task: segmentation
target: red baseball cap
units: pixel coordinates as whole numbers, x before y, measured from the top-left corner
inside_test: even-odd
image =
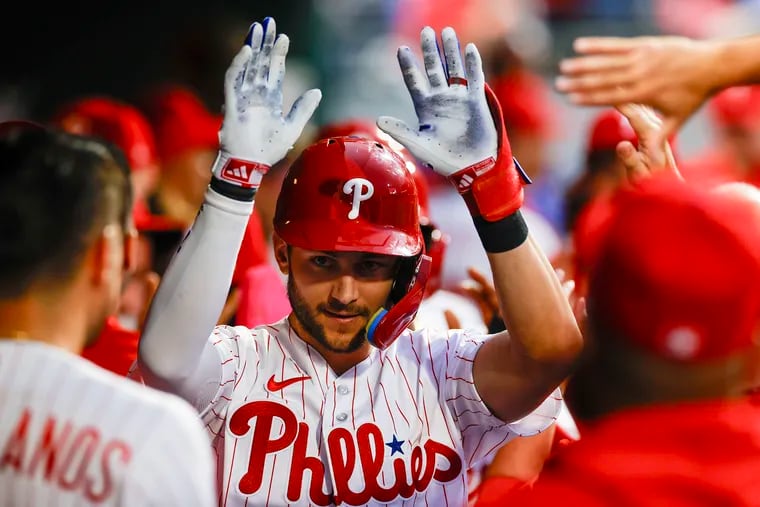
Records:
[[[500,76],[495,77],[490,84],[501,106],[507,131],[511,133],[523,132],[545,137],[553,135],[555,131],[555,123],[557,114],[550,93],[550,88],[542,78],[538,75],[526,70],[516,70]]]
[[[217,150],[219,143],[218,133],[222,123],[222,116],[211,114],[196,93],[185,87],[174,85],[169,85],[158,88],[151,93],[146,102],[145,108],[155,130],[159,156],[165,162],[185,152],[196,149],[208,149]]]
[[[182,222],[163,215],[152,213],[146,203],[141,200],[137,200],[133,206],[132,215],[136,229],[140,232],[156,232],[179,231],[184,231],[188,226]]]
[[[667,359],[686,362],[692,362],[722,358],[751,347],[753,333],[760,319],[760,198],[732,190],[721,192],[663,177],[644,182],[639,190],[624,190],[615,195],[612,211],[591,270],[588,299],[591,320],[604,330]]]
[[[628,140],[636,146],[638,139],[627,118],[614,108],[609,109],[604,109],[593,118],[588,139],[587,153],[598,151],[607,150],[614,151],[618,143]]]
[[[708,102],[708,107],[713,119],[719,126],[724,127],[736,126],[746,128],[756,128],[760,122],[760,85],[750,85],[748,86],[740,86],[727,88],[716,95]]]
[[[71,133],[99,137],[115,144],[123,151],[132,170],[136,171],[157,165],[155,136],[147,118],[138,108],[109,97],[94,96],[80,99],[64,106],[53,116],[53,124]]]

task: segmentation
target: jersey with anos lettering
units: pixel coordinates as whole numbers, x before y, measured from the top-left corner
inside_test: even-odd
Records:
[[[490,413],[476,391],[472,371],[473,360],[485,338],[460,331],[437,333],[428,330],[406,331],[384,352],[373,348],[370,356],[341,375],[336,375],[317,351],[298,337],[286,318],[271,326],[249,328],[218,326],[209,338],[222,364],[222,378],[210,404],[200,409],[219,459],[220,506],[266,505],[467,505],[466,469],[514,437],[538,433],[549,426],[558,415],[562,398],[558,389],[530,415],[508,425]]]
[[[213,458],[203,426],[197,421],[197,413],[185,400],[140,385],[96,366],[86,360],[63,349],[35,341],[0,340],[0,496],[0,507],[31,506],[208,506],[216,503]]]

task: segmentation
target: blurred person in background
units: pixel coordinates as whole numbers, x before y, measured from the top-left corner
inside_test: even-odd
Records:
[[[563,251],[555,261],[555,266],[564,270],[575,283],[575,289],[581,297],[585,295],[587,274],[589,265],[589,244],[593,246],[600,217],[605,217],[609,206],[608,202],[611,197],[626,180],[625,166],[616,153],[616,146],[623,141],[628,141],[637,146],[637,137],[627,118],[614,108],[606,108],[597,112],[591,121],[586,138],[582,169],[577,179],[569,186],[564,197],[566,238]]]
[[[760,468],[760,426],[751,423],[760,417],[760,408],[750,395],[760,382],[760,233],[752,226],[760,221],[760,190],[743,183],[731,183],[712,188],[682,180],[674,167],[661,163],[669,158],[661,144],[649,143],[663,123],[641,118],[635,110],[626,110],[640,140],[638,152],[629,141],[617,146],[629,176],[638,175],[633,185],[615,193],[590,274],[587,329],[589,344],[584,361],[570,378],[567,390],[567,402],[582,424],[583,438],[549,461],[534,486],[507,493],[500,500],[518,505],[546,505],[560,499],[567,506],[636,505],[757,505],[760,491],[756,478]]]
[[[37,505],[102,506],[210,506],[215,503],[212,456],[203,429],[190,405],[177,397],[139,387],[79,357],[82,349],[99,338],[105,319],[116,311],[124,274],[134,265],[134,232],[131,223],[132,192],[127,164],[112,157],[119,151],[98,138],[74,135],[24,122],[0,123],[0,236],[0,397],[3,401],[0,428],[0,506]]]
[[[730,87],[721,91],[707,101],[706,106],[713,132],[713,142],[711,146],[682,164],[682,172],[687,179],[697,179],[708,184],[713,184],[731,181],[744,181],[760,187],[760,85]]]
[[[136,358],[140,327],[169,256],[178,245],[184,231],[180,223],[154,215],[149,210],[147,200],[156,188],[160,167],[154,132],[147,118],[137,107],[115,98],[100,95],[83,97],[61,106],[51,119],[51,123],[70,133],[93,136],[106,141],[115,149],[112,157],[129,170],[130,179],[134,190],[133,219],[138,231],[133,269],[125,278],[117,312],[107,319],[99,340],[91,346],[85,347],[83,355],[100,366],[121,375],[125,375]]]

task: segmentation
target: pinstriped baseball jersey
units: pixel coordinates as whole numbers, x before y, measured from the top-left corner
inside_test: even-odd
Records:
[[[385,351],[373,349],[369,357],[338,377],[321,356],[293,332],[286,318],[278,323],[249,330],[242,327],[217,327],[211,337],[223,368],[218,390],[201,415],[210,433],[219,460],[220,506],[266,505],[465,505],[467,500],[466,469],[515,436],[540,432],[554,422],[562,401],[558,390],[528,417],[508,425],[492,415],[480,399],[473,382],[472,361],[484,338],[457,331],[433,336],[429,331],[406,331]]]
[[[38,342],[0,340],[0,497],[0,506],[17,507],[30,506],[209,506],[215,503],[213,459],[202,425],[197,422],[197,412],[181,398],[146,388],[108,372],[67,351]]]

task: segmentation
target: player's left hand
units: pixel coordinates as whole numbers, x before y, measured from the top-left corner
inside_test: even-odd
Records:
[[[453,173],[489,158],[496,158],[498,140],[496,127],[487,103],[484,87],[485,81],[481,58],[475,45],[470,43],[466,45],[463,65],[460,47],[455,31],[451,27],[444,28],[441,34],[443,45],[443,56],[439,52],[435,30],[426,26],[421,32],[421,43],[425,72],[421,70],[410,48],[406,46],[399,47],[397,55],[406,85],[412,99],[419,124],[412,128],[400,119],[385,116],[379,117],[376,125],[409,149],[417,158],[428,164],[437,172],[447,177]]]
[[[258,187],[262,175],[273,165],[283,159],[295,143],[321,100],[321,92],[317,89],[308,90],[296,100],[287,114],[283,114],[283,82],[285,75],[285,61],[289,46],[289,38],[284,34],[276,35],[275,20],[267,17],[262,24],[256,22],[251,27],[245,44],[234,58],[225,75],[225,101],[223,125],[219,133],[220,143],[219,156],[213,170],[216,177],[234,184],[247,187]],[[252,176],[250,171],[233,171],[228,162],[230,159],[248,163],[248,168],[254,167]],[[247,181],[239,175],[250,176]]]
[[[629,103],[616,107],[627,118],[637,136],[638,142],[638,148],[629,141],[622,141],[617,145],[616,150],[618,156],[625,167],[628,180],[631,184],[635,185],[657,173],[666,173],[678,179],[683,179],[678,169],[668,140],[664,135],[664,123],[651,107]]]

